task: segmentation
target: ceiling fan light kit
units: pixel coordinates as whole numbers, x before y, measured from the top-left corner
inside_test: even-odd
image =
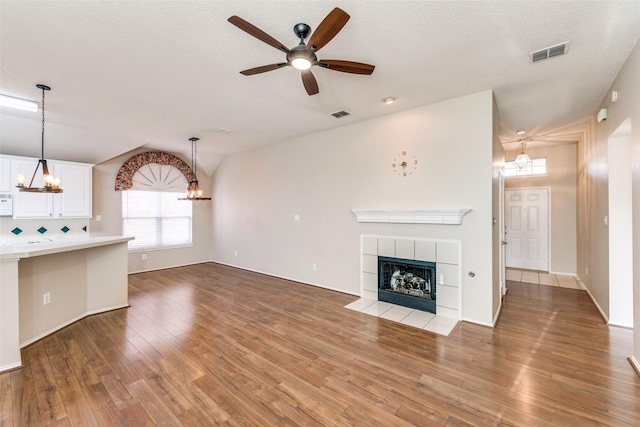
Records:
[[[286,54],[286,62],[266,65],[244,70],[239,73],[247,76],[275,70],[287,66],[291,66],[301,71],[302,82],[309,96],[319,93],[318,84],[311,70],[312,65],[332,70],[354,74],[370,75],[376,67],[372,65],[350,61],[318,59],[315,53],[330,41],[344,26],[351,17],[341,9],[336,7],[326,16],[313,33],[307,44],[304,43],[311,30],[307,24],[301,23],[295,25],[293,31],[300,40],[299,44],[290,50],[281,43],[263,31],[238,16],[232,16],[227,20],[232,24],[256,38]]]
[[[36,87],[42,90],[42,114],[41,137],[41,158],[39,159],[29,184],[30,185],[26,186],[26,180],[25,176],[21,174],[17,176],[17,184],[16,186],[20,192],[42,193],[62,193],[61,182],[60,178],[56,177],[49,173],[49,170],[46,159],[44,157],[44,141],[45,119],[45,91],[49,91],[51,87],[41,84],[37,84]],[[43,187],[34,187],[33,182],[40,167],[42,167],[43,177]]]

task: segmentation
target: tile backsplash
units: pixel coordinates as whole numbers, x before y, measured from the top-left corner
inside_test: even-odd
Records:
[[[70,219],[66,218],[58,219],[22,219],[0,218],[0,244],[5,245],[25,243],[35,241],[52,241],[56,240],[77,238],[89,236],[89,230],[90,219],[86,218],[80,219]]]

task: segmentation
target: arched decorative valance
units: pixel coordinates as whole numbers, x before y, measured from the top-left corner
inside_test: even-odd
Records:
[[[165,152],[153,151],[148,151],[133,156],[124,162],[117,174],[115,182],[115,191],[122,191],[131,189],[133,185],[133,176],[141,167],[151,163],[163,165],[169,165],[178,169],[185,177],[188,183],[196,178],[191,168],[186,162],[174,155]]]

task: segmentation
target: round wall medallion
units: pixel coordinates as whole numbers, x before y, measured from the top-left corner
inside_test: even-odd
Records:
[[[398,154],[394,159],[392,165],[393,171],[398,174],[405,177],[412,174],[412,173],[417,167],[418,161],[415,154],[405,150]]]

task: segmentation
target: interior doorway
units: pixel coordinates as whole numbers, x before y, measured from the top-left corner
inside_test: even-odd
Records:
[[[506,267],[542,271],[549,271],[549,188],[515,188],[505,190],[505,240],[507,244],[506,253]]]
[[[633,247],[632,184],[632,162],[631,120],[627,119],[608,139],[608,163],[609,177],[608,185],[609,197],[608,216],[607,220],[609,235],[609,324],[627,327],[633,327]]]

